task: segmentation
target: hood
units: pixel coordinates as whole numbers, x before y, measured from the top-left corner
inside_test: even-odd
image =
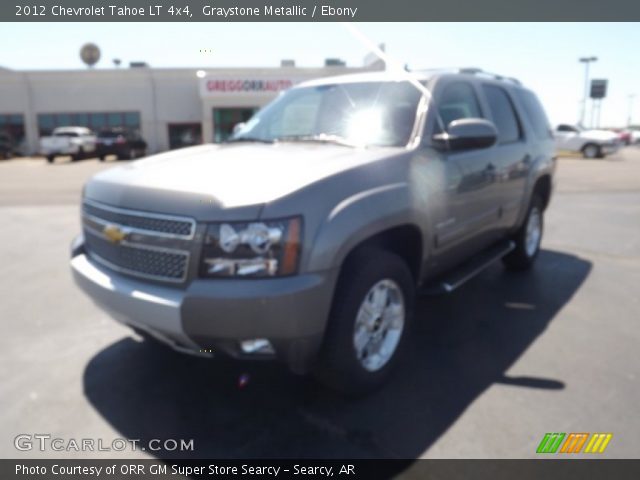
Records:
[[[85,195],[91,199],[118,206],[169,213],[197,215],[199,205],[204,205],[208,211],[262,205],[292,193],[322,179],[369,162],[388,157],[390,149],[356,149],[338,145],[307,143],[251,144],[206,145],[186,148],[153,156],[98,173],[86,184]],[[184,205],[187,201],[192,208]]]

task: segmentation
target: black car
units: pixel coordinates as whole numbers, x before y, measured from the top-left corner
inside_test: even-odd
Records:
[[[8,159],[12,157],[16,152],[15,143],[12,137],[9,133],[4,131],[0,131],[0,159]]]
[[[147,144],[138,132],[122,128],[110,128],[102,130],[98,133],[96,143],[96,153],[100,160],[104,161],[108,155],[115,155],[119,159],[133,159],[146,156],[146,152]]]

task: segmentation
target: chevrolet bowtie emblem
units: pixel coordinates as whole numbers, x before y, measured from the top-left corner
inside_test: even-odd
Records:
[[[102,231],[106,238],[111,242],[117,244],[123,241],[127,237],[127,232],[123,231],[119,226],[109,224],[105,226]]]

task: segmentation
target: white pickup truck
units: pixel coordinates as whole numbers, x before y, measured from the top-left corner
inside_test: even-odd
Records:
[[[47,159],[50,164],[54,161],[56,156],[70,156],[74,161],[82,158],[96,150],[96,136],[91,130],[85,127],[73,127],[61,127],[54,129],[51,136],[42,137],[40,140],[40,151]]]
[[[607,155],[615,153],[620,147],[620,143],[617,134],[608,130],[587,129],[577,126],[562,124],[555,129],[554,135],[556,143],[556,150],[574,153],[580,153],[586,158],[602,158]]]

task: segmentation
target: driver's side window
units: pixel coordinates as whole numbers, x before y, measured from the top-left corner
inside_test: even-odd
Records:
[[[440,122],[436,122],[436,133],[441,133],[441,126],[446,130],[449,124],[455,120],[467,118],[483,118],[479,103],[473,87],[468,82],[456,82],[446,86],[443,91],[437,104],[437,110]]]

